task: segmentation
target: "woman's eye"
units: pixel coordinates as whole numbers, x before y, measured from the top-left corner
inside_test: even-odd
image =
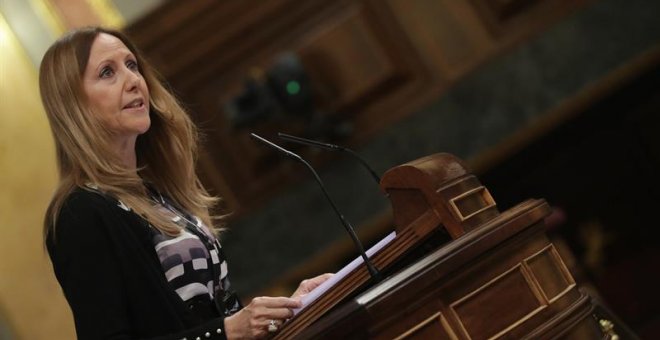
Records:
[[[101,71],[99,75],[100,78],[107,78],[113,75],[113,71],[111,67],[105,66]]]
[[[134,70],[138,70],[138,66],[137,62],[133,60],[130,60],[126,62],[126,65],[129,69]]]

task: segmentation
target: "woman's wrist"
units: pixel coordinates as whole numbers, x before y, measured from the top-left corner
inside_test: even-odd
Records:
[[[238,339],[239,338],[237,335],[235,327],[237,313],[230,316],[224,318],[224,323],[225,335],[228,340],[234,339]]]

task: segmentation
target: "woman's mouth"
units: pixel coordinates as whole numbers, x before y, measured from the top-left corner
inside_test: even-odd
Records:
[[[124,106],[123,109],[142,109],[145,107],[143,99],[135,99]]]

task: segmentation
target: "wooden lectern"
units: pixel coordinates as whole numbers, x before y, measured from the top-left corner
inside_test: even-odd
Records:
[[[557,251],[545,234],[543,219],[551,212],[545,200],[531,199],[500,213],[488,191],[460,160],[451,155],[442,153],[425,157],[391,169],[383,175],[381,186],[392,202],[397,237],[371,257],[375,266],[388,275],[383,281],[372,285],[366,268],[359,266],[285,324],[275,338],[326,339],[541,339],[552,338],[603,339],[604,335],[592,314],[593,306],[589,296],[578,290],[572,277]]]

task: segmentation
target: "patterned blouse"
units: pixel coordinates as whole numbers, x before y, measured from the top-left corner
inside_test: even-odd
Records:
[[[191,309],[193,304],[202,303],[208,304],[213,300],[219,312],[229,316],[241,308],[240,303],[235,294],[232,293],[228,276],[227,263],[221,245],[218,240],[203,223],[198,217],[192,216],[178,208],[162,195],[152,189],[151,196],[158,208],[176,224],[182,228],[182,232],[174,237],[164,234],[155,228],[151,228],[153,243],[167,280],[173,289]]]

